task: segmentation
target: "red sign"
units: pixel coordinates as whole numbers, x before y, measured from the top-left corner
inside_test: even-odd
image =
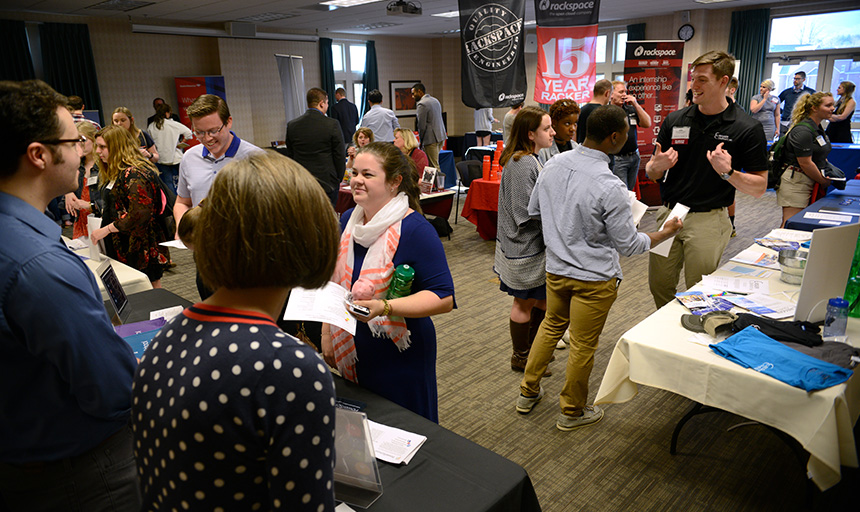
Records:
[[[571,99],[581,104],[590,101],[595,82],[596,68],[595,55],[598,25],[571,27],[537,27],[538,51],[538,58],[534,100],[540,103],[550,104],[560,99]]]

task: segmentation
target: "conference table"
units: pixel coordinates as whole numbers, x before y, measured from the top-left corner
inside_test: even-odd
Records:
[[[811,231],[818,228],[839,226],[853,223],[860,222],[860,180],[849,180],[844,190],[830,190],[826,195],[788,219],[785,226],[788,229]],[[814,218],[820,214],[824,214],[826,218]]]
[[[498,199],[500,186],[500,181],[493,181],[481,179],[476,179],[471,182],[462,211],[461,216],[476,225],[478,234],[485,240],[495,240],[497,232]]]
[[[699,404],[735,414],[766,425],[790,436],[810,455],[807,464],[807,474],[820,490],[826,490],[841,480],[841,466],[859,467],[853,428],[860,413],[860,379],[852,377],[846,383],[810,393],[753,370],[745,368],[718,355],[707,346],[690,341],[693,333],[681,326],[680,316],[689,312],[676,299],[624,333],[615,346],[594,403],[624,403],[634,398],[640,385],[662,389],[688,398]],[[768,278],[770,295],[786,299],[799,290],[799,285],[790,285],[779,280],[779,270]],[[854,346],[860,346],[860,319],[849,318],[848,327],[849,342]],[[740,274],[725,269],[748,265],[730,262],[713,274],[740,278]],[[771,250],[758,247],[763,253]]]
[[[407,510],[411,512],[518,512],[541,511],[534,488],[526,471],[517,464],[345,379],[335,376],[336,393],[338,397],[367,404],[363,411],[372,421],[426,436],[427,440],[407,465],[397,465],[378,461],[383,488],[383,495],[367,509],[371,512],[398,512]]]
[[[452,209],[455,192],[454,190],[442,190],[426,194],[422,193],[419,197],[419,201],[422,209],[422,213],[439,217],[448,218]],[[349,184],[341,184],[339,191],[338,200],[334,210],[340,215],[349,209],[356,206]]]
[[[860,144],[848,143],[832,143],[831,147],[831,151],[828,155],[828,161],[840,169],[845,173],[847,179],[850,180],[854,178],[860,165]]]

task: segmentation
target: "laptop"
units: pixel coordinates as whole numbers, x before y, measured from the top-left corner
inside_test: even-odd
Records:
[[[795,320],[815,322],[824,321],[828,299],[844,296],[860,231],[860,224],[854,223],[843,226],[814,229],[812,239],[795,311]]]
[[[105,259],[99,266],[96,273],[102,281],[109,298],[109,302],[114,313],[111,319],[113,325],[122,325],[128,321],[132,309],[129,305],[129,301],[120,281],[112,267],[109,259]]]

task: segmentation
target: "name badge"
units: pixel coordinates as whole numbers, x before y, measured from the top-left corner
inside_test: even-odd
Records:
[[[678,144],[685,145],[688,143],[690,135],[690,127],[673,127],[672,132],[672,140],[671,142],[673,145]]]
[[[629,117],[629,124],[632,126],[637,126],[638,124],[638,119],[635,117],[631,117],[633,116]]]
[[[822,135],[818,135],[816,139],[817,143],[821,146],[825,146],[826,145],[826,141],[824,137]]]
[[[92,176],[87,179],[87,186],[93,186],[97,185],[98,181],[98,176]]]

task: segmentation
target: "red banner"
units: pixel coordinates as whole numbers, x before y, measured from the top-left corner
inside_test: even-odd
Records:
[[[565,98],[574,100],[580,104],[590,101],[595,80],[596,68],[595,55],[598,25],[571,27],[537,27],[538,51],[538,58],[534,100],[539,103],[550,104]]]

